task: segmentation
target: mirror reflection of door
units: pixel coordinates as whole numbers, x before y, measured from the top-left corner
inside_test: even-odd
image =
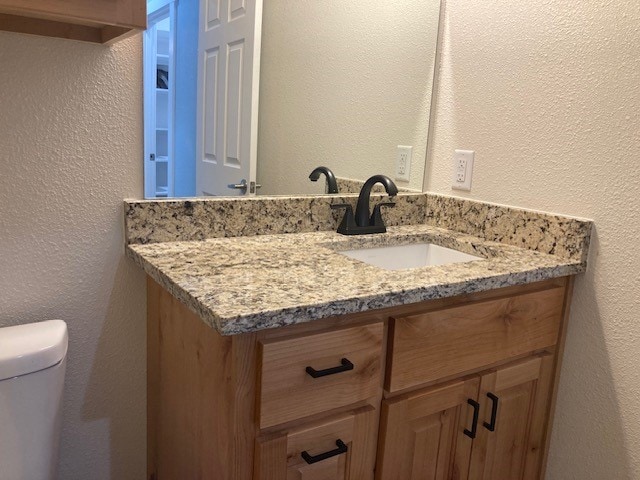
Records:
[[[148,28],[144,37],[144,130],[145,136],[144,148],[145,198],[174,196],[174,154],[173,150],[174,136],[174,62],[175,3],[171,1],[162,2],[154,1],[149,4]]]
[[[145,105],[145,198],[205,195],[252,195],[256,192],[257,123],[262,5],[262,0],[148,0],[148,29],[144,37]]]
[[[199,59],[198,92],[196,195],[256,195],[257,134],[262,10],[262,0],[209,0],[201,2],[198,55]]]

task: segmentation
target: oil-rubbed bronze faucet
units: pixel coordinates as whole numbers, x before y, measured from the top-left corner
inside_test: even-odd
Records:
[[[318,181],[320,174],[324,174],[326,176],[328,193],[330,194],[334,194],[338,193],[338,189],[337,182],[336,178],[333,172],[327,167],[319,166],[313,170],[309,176],[309,179],[314,182]]]
[[[374,175],[367,180],[361,189],[356,206],[355,217],[351,205],[346,203],[330,205],[332,209],[345,208],[345,214],[338,228],[337,232],[346,235],[354,235],[380,233],[385,233],[386,229],[381,213],[381,207],[386,206],[392,207],[396,204],[392,202],[381,202],[375,206],[372,214],[370,214],[370,196],[372,188],[375,184],[380,183],[384,186],[388,195],[392,197],[398,194],[398,189],[392,180],[388,177],[384,175]]]

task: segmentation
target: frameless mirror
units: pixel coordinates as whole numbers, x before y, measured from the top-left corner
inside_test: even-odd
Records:
[[[287,195],[328,193],[336,189],[341,193],[358,192],[361,183],[373,174],[386,174],[402,189],[421,191],[425,167],[441,0],[424,0],[349,2],[339,0],[154,0],[148,3],[149,26],[144,39],[145,103],[145,194],[146,198],[212,195]],[[326,180],[335,175],[335,188]],[[315,168],[328,167],[311,175]]]

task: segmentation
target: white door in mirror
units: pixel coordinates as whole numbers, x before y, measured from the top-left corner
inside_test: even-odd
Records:
[[[262,12],[263,0],[253,0],[249,2],[225,1],[201,1],[201,9],[198,48],[198,93],[196,187],[196,195],[254,195],[256,188],[258,115]],[[245,178],[247,187],[242,185]]]
[[[456,150],[453,159],[453,170],[452,189],[470,191],[471,187],[473,168],[475,152],[470,150]]]

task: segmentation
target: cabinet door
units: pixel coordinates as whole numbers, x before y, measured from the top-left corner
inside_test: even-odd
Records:
[[[372,480],[374,475],[377,422],[378,412],[373,407],[367,406],[350,413],[336,416],[328,420],[308,426],[294,429],[264,438],[258,439],[256,446],[255,473],[254,480]]]
[[[549,405],[549,393],[552,379],[553,363],[553,355],[543,355],[504,367],[482,377],[479,396],[481,411],[477,437],[473,445],[469,478],[475,480],[516,479],[540,479],[540,466]]]
[[[480,380],[477,376],[467,379],[405,395],[399,398],[385,401],[382,407],[380,447],[378,454],[377,480],[422,480],[451,479],[462,480],[467,479],[468,469],[472,445],[472,438],[463,432],[472,430],[474,408],[468,401],[474,402],[477,397]]]

